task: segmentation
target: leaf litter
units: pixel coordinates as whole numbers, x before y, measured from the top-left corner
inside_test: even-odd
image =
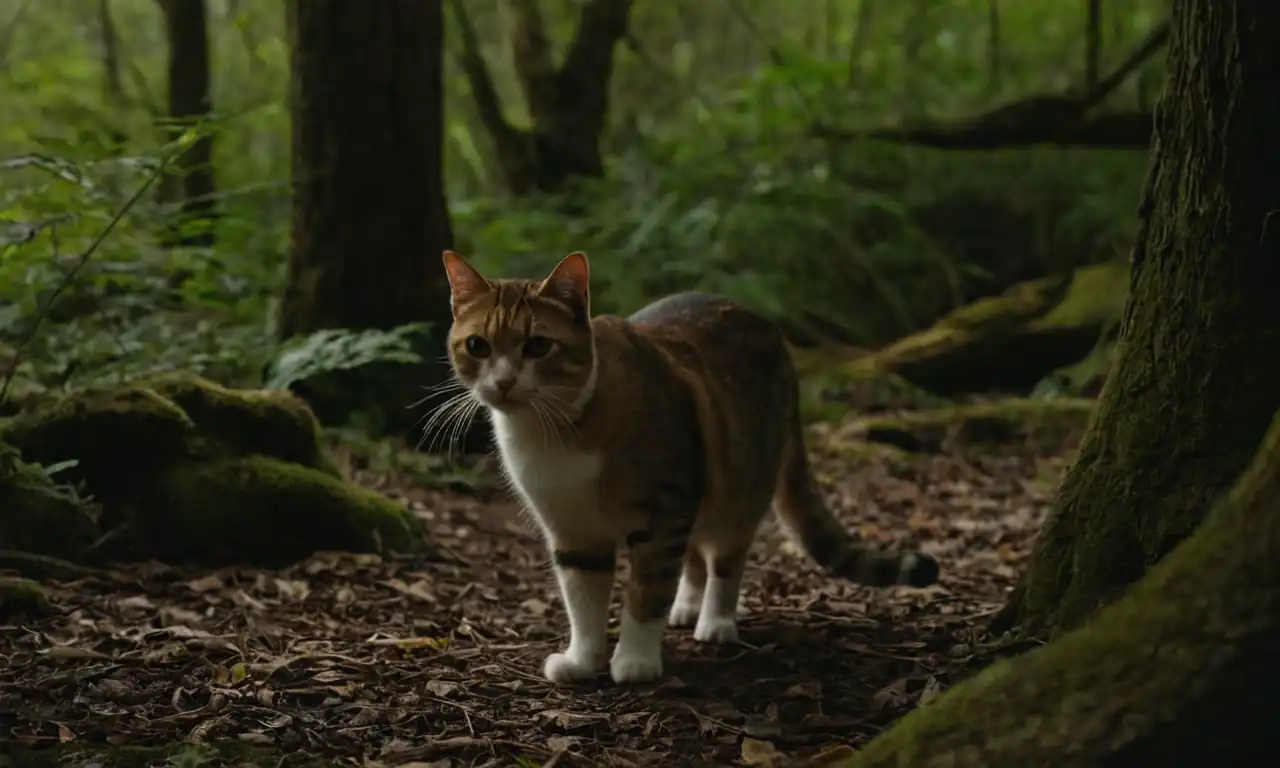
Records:
[[[66,581],[44,580],[58,615],[20,625],[0,626],[0,738],[20,747],[237,743],[278,753],[284,766],[310,755],[333,765],[558,766],[784,765],[786,760],[836,761],[911,709],[943,692],[985,639],[984,622],[1001,604],[1027,557],[1065,459],[1029,451],[976,455],[917,455],[867,446],[852,455],[833,432],[815,434],[811,447],[826,498],[851,530],[882,545],[917,544],[943,563],[941,582],[927,589],[868,589],[827,578],[766,522],[745,580],[738,646],[706,647],[693,642],[689,630],[668,630],[664,679],[653,685],[618,687],[602,672],[596,683],[574,688],[552,686],[540,677],[542,659],[565,642],[567,624],[545,551],[534,529],[509,500],[426,488],[390,471],[361,470],[357,480],[407,501],[423,523],[429,544],[424,554],[410,557],[322,553],[286,569],[228,568],[216,571],[149,563],[86,571]],[[618,600],[611,612],[611,639],[616,641]]]

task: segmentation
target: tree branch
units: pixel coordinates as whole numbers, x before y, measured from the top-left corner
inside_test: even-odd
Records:
[[[1134,111],[1086,115],[1088,111],[1099,105],[1168,41],[1169,21],[1159,23],[1123,62],[1093,87],[1079,94],[1040,94],[1009,102],[983,113],[956,121],[921,123],[909,125],[847,130],[818,126],[813,131],[819,137],[839,141],[874,139],[946,149],[989,149],[1047,143],[1070,146],[1141,149],[1149,145],[1153,121],[1151,112]]]
[[[540,9],[538,0],[509,0],[516,22],[512,42],[514,68],[534,124],[544,124],[555,117],[557,96],[557,72],[552,53],[551,45]]]
[[[458,57],[458,62],[467,79],[480,120],[497,144],[500,154],[504,148],[521,140],[520,132],[506,120],[500,100],[481,51],[477,33],[462,0],[449,0],[459,31],[462,49]]]
[[[558,89],[562,102],[576,104],[576,114],[590,117],[595,124],[590,127],[590,132],[597,133],[603,129],[607,114],[608,91],[614,62],[613,52],[616,44],[626,36],[632,0],[591,0],[582,6],[576,30],[558,75]]]

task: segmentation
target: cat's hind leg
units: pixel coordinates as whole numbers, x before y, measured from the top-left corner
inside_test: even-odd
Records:
[[[714,551],[710,557],[710,574],[705,586],[702,604],[693,634],[695,640],[706,643],[723,644],[738,642],[738,634],[736,622],[740,591],[750,545],[749,541],[744,544],[738,543],[735,547]]]
[[[674,627],[692,627],[697,623],[703,603],[708,574],[705,558],[697,547],[691,547],[685,558],[682,572],[675,598],[668,616],[668,625]]]

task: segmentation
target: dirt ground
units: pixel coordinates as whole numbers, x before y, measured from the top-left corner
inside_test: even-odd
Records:
[[[309,754],[334,765],[501,766],[593,766],[768,765],[777,756],[807,756],[869,740],[894,719],[946,688],[970,660],[984,620],[998,607],[1025,559],[1063,465],[1062,457],[1030,455],[1025,448],[1003,454],[902,456],[861,446],[855,452],[837,430],[819,431],[811,438],[822,485],[847,526],[869,540],[918,543],[942,562],[941,583],[927,590],[861,588],[825,578],[768,524],[762,531],[744,589],[740,646],[716,648],[693,643],[688,629],[668,631],[666,679],[655,685],[618,687],[603,673],[594,685],[558,688],[540,678],[542,659],[565,642],[566,623],[546,554],[531,525],[510,501],[472,493],[425,491],[392,472],[362,471],[359,480],[406,500],[427,524],[428,553],[411,559],[323,554],[283,571],[234,568],[212,572],[147,564],[106,571],[72,583],[47,584],[61,615],[20,626],[0,626],[0,740],[20,747],[234,743],[271,750],[286,765]]]

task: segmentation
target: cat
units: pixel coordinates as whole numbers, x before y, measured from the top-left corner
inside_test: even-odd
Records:
[[[594,679],[605,666],[607,619],[619,546],[626,544],[630,569],[618,639],[608,667],[615,683],[640,683],[662,677],[662,642],[665,626],[692,626],[697,642],[728,643],[737,641],[736,616],[743,570],[759,524],[772,506],[789,534],[829,573],[861,584],[927,586],[938,579],[937,559],[921,551],[885,552],[856,543],[825,506],[810,471],[803,441],[797,375],[785,337],[774,321],[735,301],[705,293],[679,293],[656,301],[627,318],[591,315],[589,267],[585,253],[571,253],[543,280],[489,279],[451,250],[442,256],[451,291],[452,324],[447,339],[449,362],[467,397],[487,409],[505,475],[542,529],[569,618],[569,647],[546,658],[542,671],[550,682],[566,684]]]

